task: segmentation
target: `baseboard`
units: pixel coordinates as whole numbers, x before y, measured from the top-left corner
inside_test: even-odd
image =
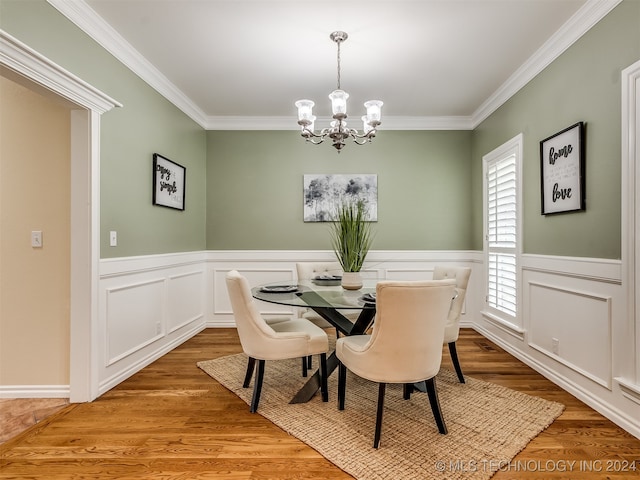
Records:
[[[5,385],[0,387],[0,398],[12,399],[19,398],[70,398],[70,385]]]
[[[99,384],[98,392],[98,396],[103,394],[153,362],[191,338],[199,333],[206,328],[206,324],[200,324],[195,327],[174,338],[171,342],[165,344],[160,348],[154,351],[145,357],[134,363],[130,364],[127,368],[108,378]]]
[[[485,329],[479,325],[475,324],[470,327],[542,375],[549,380],[574,396],[634,436],[640,439],[640,425],[637,420],[626,415],[617,409],[557,372],[552,370],[542,363],[494,335],[490,331]]]

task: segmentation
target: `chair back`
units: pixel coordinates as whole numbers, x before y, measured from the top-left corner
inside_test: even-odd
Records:
[[[471,272],[471,268],[467,267],[458,267],[436,266],[433,273],[433,280],[455,279],[456,283],[457,297],[451,302],[451,307],[449,311],[447,323],[445,327],[445,332],[444,343],[448,343],[457,341],[459,334],[459,325],[469,280]]]
[[[248,356],[260,359],[269,357],[268,350],[269,340],[276,338],[276,332],[268,325],[259,312],[252,297],[250,287],[247,279],[236,271],[232,269],[226,276],[226,283],[238,333],[243,350]]]
[[[368,357],[369,371],[374,371],[377,378],[369,378],[375,381],[390,383],[418,382],[435,376],[440,368],[445,325],[452,298],[455,294],[455,280],[433,280],[431,281],[381,281],[376,286],[376,326],[363,353]]]
[[[300,262],[296,263],[296,267],[298,279],[303,280],[310,280],[318,276],[327,275],[334,275],[338,276],[343,274],[340,263],[336,261],[333,262]]]

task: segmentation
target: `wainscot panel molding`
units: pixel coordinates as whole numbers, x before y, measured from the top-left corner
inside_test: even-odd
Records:
[[[431,279],[435,265],[470,266],[472,270],[461,326],[473,328],[640,439],[640,386],[631,380],[636,353],[629,345],[625,321],[627,308],[622,283],[621,262],[615,260],[527,255],[521,257],[522,291],[522,328],[510,329],[484,315],[485,275],[482,251],[371,251],[362,271],[365,277],[387,279]],[[334,261],[333,251],[205,251],[102,260],[100,264],[100,353],[100,389],[103,393],[205,328],[235,326],[226,288],[225,277],[228,271],[237,270],[248,278],[251,285],[280,281],[295,281],[296,261]],[[294,308],[258,302],[259,310],[266,316],[297,316]]]
[[[626,321],[626,302],[622,279],[622,266],[620,260],[544,256],[540,255],[521,255],[522,290],[520,294],[522,299],[520,315],[524,327],[520,338],[488,319],[483,314],[473,328],[632,434],[640,438],[640,386],[628,380],[636,353],[628,348]]]
[[[335,257],[332,251],[203,251],[106,259],[100,260],[98,350],[99,368],[99,395],[105,392],[207,327],[236,327],[226,289],[225,276],[231,270],[237,270],[248,278],[251,285],[281,281],[294,281],[296,277],[295,263],[299,261],[334,261]],[[371,251],[362,274],[371,278],[394,279],[431,279],[435,265],[470,266],[473,270],[467,294],[462,325],[470,327],[476,322],[473,312],[479,312],[483,277],[482,254],[474,251]],[[280,316],[297,316],[296,308],[258,302],[261,313],[267,317]]]
[[[205,260],[206,256],[203,252],[180,253],[109,259],[100,260],[99,303],[98,347],[99,383],[99,393],[102,394],[204,329],[207,315],[205,298],[206,290]]]
[[[207,275],[211,289],[209,296],[209,310],[211,314],[207,323],[207,327],[234,327],[235,325],[226,289],[225,276],[228,271],[235,270],[246,276],[251,286],[272,282],[289,282],[296,279],[295,263],[299,261],[335,261],[335,255],[330,251],[208,251],[207,256]],[[474,251],[370,251],[362,271],[365,278],[418,280],[416,279],[431,279],[434,267],[438,265],[468,266],[473,269],[465,303],[462,326],[471,326],[474,322],[472,312],[479,312],[478,299],[482,298],[481,280],[483,277],[482,254]],[[294,308],[258,301],[259,310],[265,317],[298,315]]]

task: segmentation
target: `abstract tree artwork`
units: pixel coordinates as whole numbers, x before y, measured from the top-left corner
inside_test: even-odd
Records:
[[[303,214],[305,222],[328,222],[333,221],[337,206],[344,201],[364,200],[367,207],[369,221],[377,221],[377,174],[305,174],[303,187],[304,203]]]

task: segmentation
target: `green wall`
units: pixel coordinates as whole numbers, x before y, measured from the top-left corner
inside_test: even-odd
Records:
[[[373,250],[466,250],[471,248],[471,172],[470,163],[471,131],[381,131],[371,144],[360,146],[350,143],[339,153],[327,143],[315,146],[305,142],[296,131],[257,131],[247,132],[207,131],[207,249],[234,249],[281,250],[296,249],[329,250],[328,223],[303,222],[303,174],[365,173],[378,175],[378,222],[374,224],[375,238],[372,246]]]
[[[378,175],[378,218],[374,250],[482,250],[482,156],[522,131],[524,135],[524,253],[620,259],[621,245],[620,169],[621,147],[620,71],[640,58],[640,0],[625,0],[589,32],[473,131],[386,131],[383,126],[372,144],[361,147],[349,143],[339,155],[330,145],[313,146],[305,143],[296,131],[204,131],[43,0],[1,0],[0,5],[0,27],[87,82],[125,105],[102,115],[101,160],[101,258],[212,249],[329,249],[327,224],[302,222],[302,185],[304,173],[373,173]],[[540,216],[539,141],[578,121],[586,121],[586,212]],[[151,206],[152,155],[155,151],[187,167],[186,212]],[[108,231],[118,230],[119,247],[108,247]]]
[[[623,2],[499,109],[474,130],[472,151],[473,161],[473,249],[482,250],[482,156],[521,132],[524,136],[523,181],[523,253],[617,259],[621,257],[621,71],[640,58],[640,0],[627,0]],[[539,141],[579,121],[586,123],[586,211],[567,213],[543,216],[541,212]]]
[[[101,119],[101,258],[199,250],[205,249],[205,197],[206,139],[205,131],[123,65],[43,0],[1,0],[0,5],[0,27],[51,60],[123,104],[123,108],[118,108],[104,114]],[[152,154],[159,153],[187,167],[185,212],[152,205]],[[108,237],[110,229],[118,231],[118,247],[109,247]]]

